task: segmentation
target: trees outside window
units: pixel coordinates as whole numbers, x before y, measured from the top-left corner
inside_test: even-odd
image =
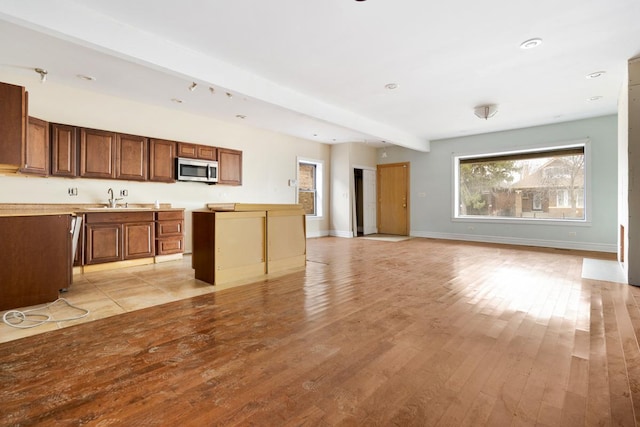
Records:
[[[543,150],[517,152],[479,157],[456,157],[458,169],[456,184],[458,204],[455,217],[495,217],[584,220],[585,162],[584,145]]]

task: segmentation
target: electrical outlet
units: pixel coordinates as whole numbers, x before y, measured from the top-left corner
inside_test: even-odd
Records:
[[[71,188],[68,188],[68,195],[71,196],[77,196],[78,194],[78,189],[74,187],[73,188],[69,187]]]
[[[576,237],[577,233],[574,231],[572,231],[567,234],[571,237]]]
[[[120,196],[123,197],[128,196],[128,190],[124,189],[120,191]]]

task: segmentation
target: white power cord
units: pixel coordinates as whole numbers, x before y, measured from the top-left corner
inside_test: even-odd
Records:
[[[43,307],[23,311],[15,310],[8,310],[3,316],[4,323],[12,327],[25,329],[35,327],[47,323],[67,321],[80,319],[88,315],[91,312],[87,309],[78,307],[70,303],[64,298],[60,298],[55,301]],[[84,313],[74,317],[59,319],[52,319],[51,315],[40,313],[33,313],[37,311],[46,309],[54,305],[59,302],[63,302],[68,306]]]

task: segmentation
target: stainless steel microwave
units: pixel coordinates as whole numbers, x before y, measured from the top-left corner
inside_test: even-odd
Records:
[[[218,161],[203,160],[184,158],[176,158],[176,175],[178,181],[187,181],[204,182],[210,184],[215,184],[218,180]]]

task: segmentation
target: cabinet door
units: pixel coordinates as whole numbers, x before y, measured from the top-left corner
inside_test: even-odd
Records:
[[[152,222],[146,223],[124,223],[124,259],[133,259],[138,258],[151,257],[155,255],[154,223]]]
[[[222,148],[218,148],[219,179],[217,184],[238,185],[242,185],[242,151],[228,149]]]
[[[0,171],[8,171],[15,172],[22,164],[23,146],[26,142],[28,109],[27,104],[27,94],[24,87],[4,83],[0,83]]]
[[[115,178],[115,156],[116,134],[112,132],[82,128],[80,131],[80,176],[90,178]]]
[[[175,174],[176,142],[154,139],[149,140],[149,181],[168,182],[175,182]]]
[[[77,144],[77,128],[73,126],[58,124],[51,124],[50,130],[51,136],[51,175],[56,176],[60,176],[73,177],[77,176],[77,153],[78,149]]]
[[[122,224],[87,224],[85,231],[86,235],[85,258],[85,264],[95,264],[107,262],[119,261],[123,259],[121,246]]]
[[[217,149],[214,147],[203,145],[197,145],[197,155],[199,159],[210,160],[216,160]]]
[[[147,154],[148,142],[147,138],[138,136],[127,135],[121,134],[117,134],[116,139],[116,178],[121,179],[143,181],[147,181],[147,170],[148,158]]]
[[[194,158],[198,158],[197,145],[195,144],[178,142],[178,157]]]
[[[20,170],[24,173],[47,176],[49,172],[49,149],[50,145],[49,138],[49,126],[48,122],[32,117],[28,117],[28,127],[26,144],[24,146],[24,164]]]

